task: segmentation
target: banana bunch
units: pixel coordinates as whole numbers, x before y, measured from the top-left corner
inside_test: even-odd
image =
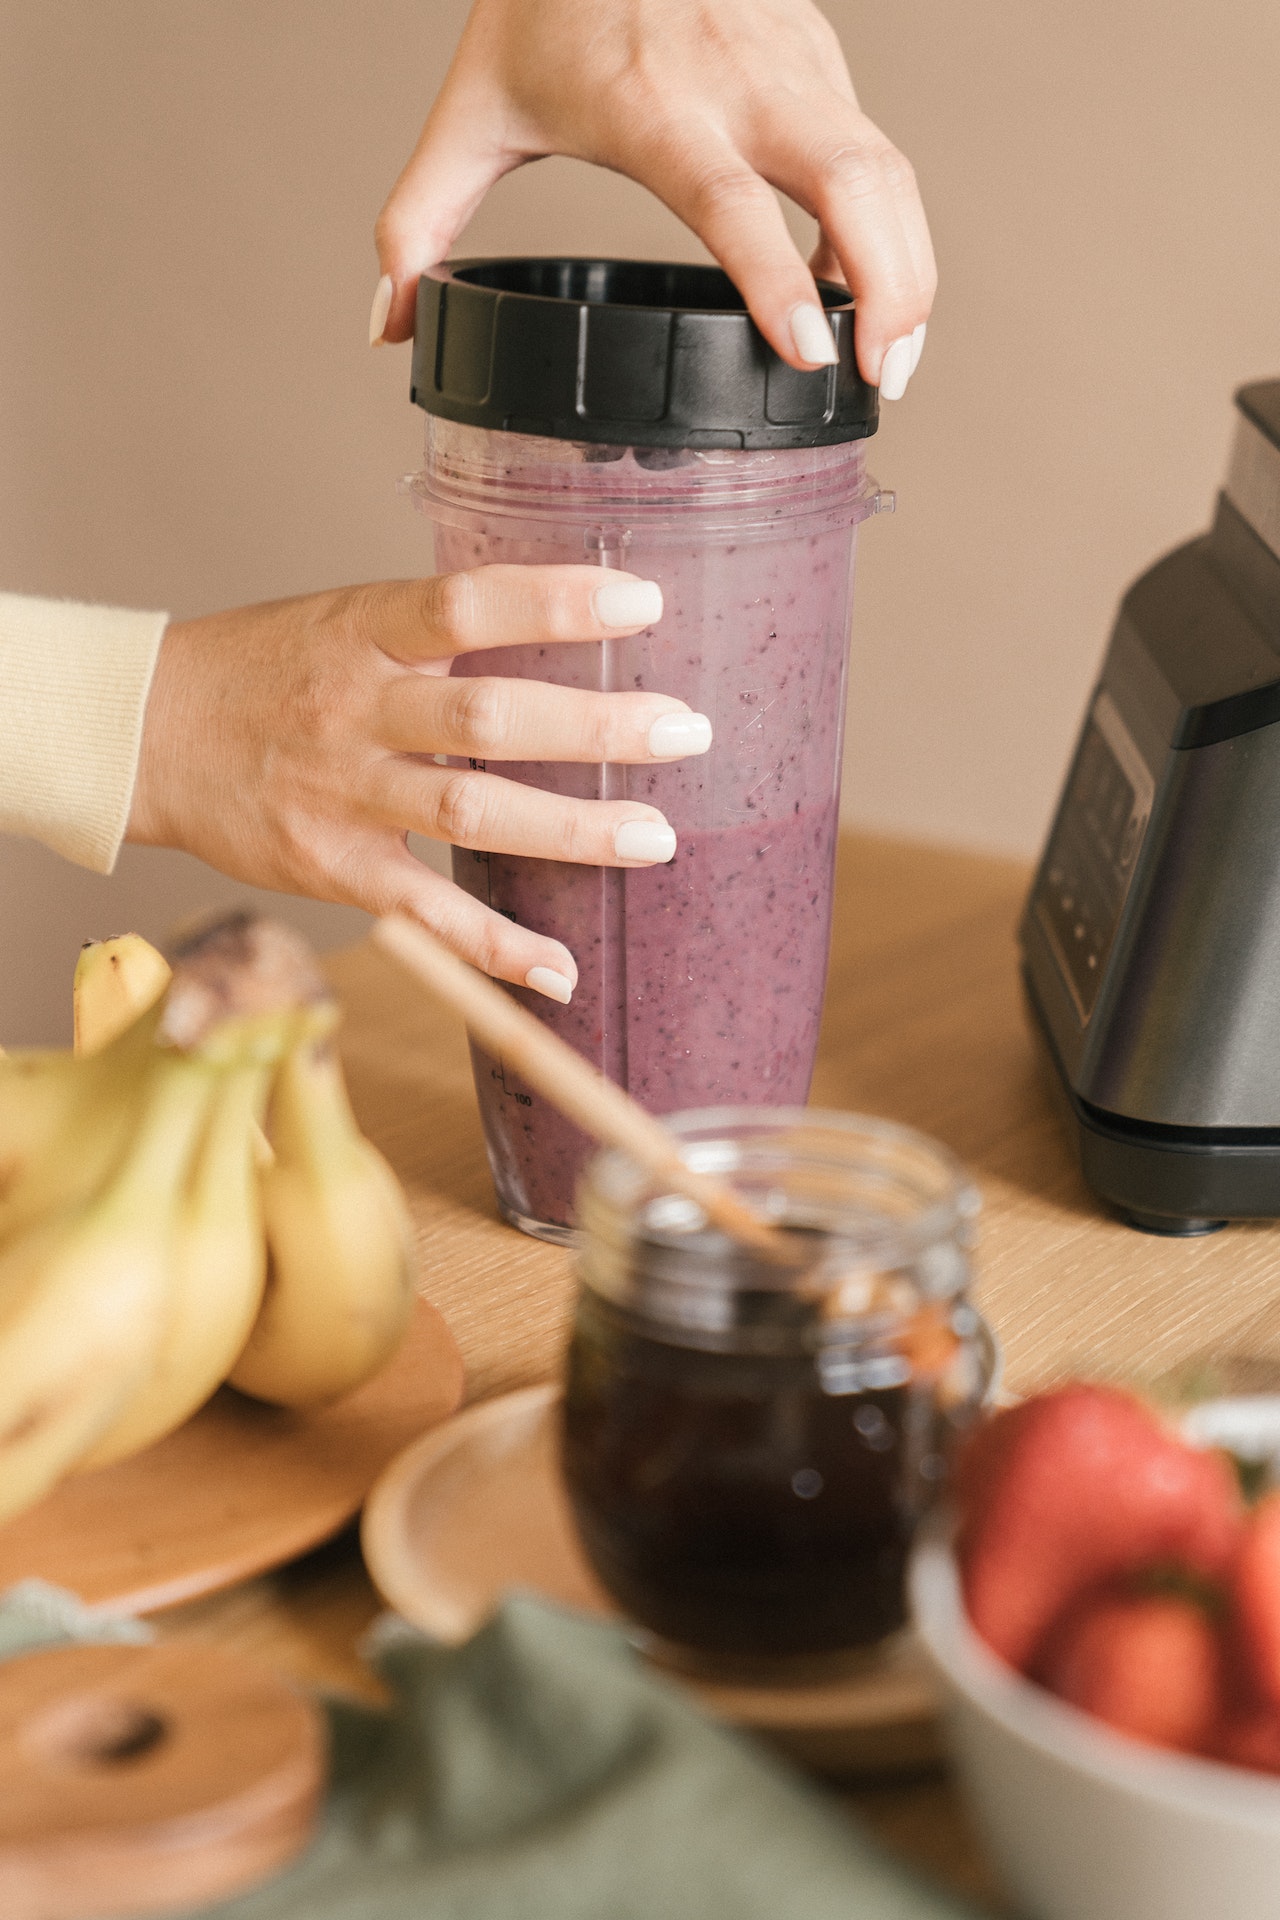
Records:
[[[125,1459],[179,1426],[228,1378],[243,1391],[287,1407],[314,1405],[352,1390],[385,1363],[403,1335],[413,1303],[415,1262],[410,1220],[394,1174],[354,1123],[333,1040],[339,1013],[302,941],[279,923],[238,915],[199,932],[176,951],[173,967],[136,934],[85,946],[75,973],[75,1050],[0,1053],[0,1521],[38,1500],[64,1474]]]

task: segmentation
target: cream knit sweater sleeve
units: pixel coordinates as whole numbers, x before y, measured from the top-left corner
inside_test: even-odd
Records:
[[[141,739],[143,714],[167,616],[0,594],[0,832],[32,836],[75,862],[106,874],[113,869],[128,820]]]

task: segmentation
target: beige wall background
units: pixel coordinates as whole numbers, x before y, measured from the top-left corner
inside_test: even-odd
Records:
[[[1068,7],[902,0],[889,9],[828,0],[865,105],[917,164],[934,227],[943,280],[925,359],[904,403],[887,410],[872,465],[899,494],[899,516],[871,523],[861,544],[846,790],[848,819],[888,832],[1031,855],[1040,841],[1119,590],[1159,552],[1204,524],[1223,466],[1236,384],[1279,372],[1280,10],[1273,0],[1079,0]],[[374,278],[371,221],[440,82],[466,10],[455,0],[0,0],[0,580],[10,589],[170,609],[175,615],[430,565],[423,527],[392,489],[419,449],[405,349],[370,354],[362,342]],[[79,939],[134,924],[158,936],[177,914],[244,893],[183,856],[128,850],[111,880],[81,874],[29,842],[0,842],[0,1035],[9,1040],[64,1036],[69,975]],[[493,193],[463,241],[473,251],[595,250],[698,257],[701,249],[666,211],[629,183],[558,160],[516,174]],[[322,942],[350,937],[359,916],[301,905],[293,910]]]

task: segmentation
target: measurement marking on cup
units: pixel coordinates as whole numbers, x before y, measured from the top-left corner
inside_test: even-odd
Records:
[[[500,1060],[491,1070],[491,1077],[500,1084],[504,1096],[525,1108],[531,1108],[533,1104],[532,1096],[523,1090],[509,1086],[506,1077],[505,1063]]]

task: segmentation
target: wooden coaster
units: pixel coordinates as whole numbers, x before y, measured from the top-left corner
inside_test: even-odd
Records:
[[[0,1911],[6,1920],[85,1920],[177,1910],[227,1898],[279,1870],[302,1849],[313,1833],[325,1775],[325,1730],[319,1711],[271,1673],[215,1645],[64,1646],[19,1657],[0,1665]]]
[[[224,1388],[183,1427],[129,1461],[64,1480],[42,1503],[0,1527],[0,1588],[33,1576],[69,1588],[87,1602],[136,1613],[162,1608],[226,1587],[295,1557],[337,1533],[355,1515],[381,1470],[412,1438],[455,1412],[464,1387],[462,1359],[442,1316],[421,1299],[400,1350],[384,1369],[356,1392],[327,1407],[303,1413],[271,1407]]]
[[[521,1588],[590,1613],[619,1617],[581,1553],[557,1464],[559,1387],[544,1384],[474,1406],[416,1441],[387,1469],[366,1501],[361,1538],[369,1571],[380,1592],[402,1616],[435,1638],[456,1644],[473,1634],[507,1590]],[[912,1634],[904,1632],[850,1660],[837,1679],[802,1685],[743,1686],[676,1674],[713,1714],[764,1735],[802,1763],[836,1775],[900,1772],[934,1764],[941,1755],[937,1697],[924,1658]]]

